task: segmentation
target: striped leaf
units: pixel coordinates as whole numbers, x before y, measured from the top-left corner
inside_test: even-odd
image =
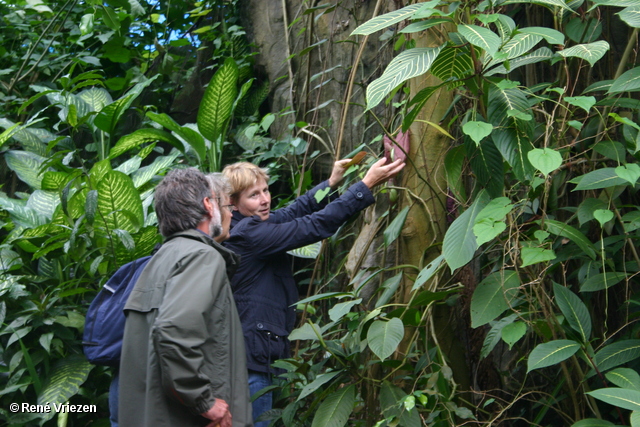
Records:
[[[474,25],[458,25],[458,31],[469,43],[482,49],[489,55],[492,57],[496,54],[501,44],[501,40],[500,37],[490,30],[486,28]]]
[[[493,141],[489,139],[485,139],[477,146],[470,138],[466,137],[465,147],[467,151],[467,155],[472,171],[476,175],[478,183],[485,188],[491,197],[494,198],[502,196],[504,189],[504,176],[503,159],[501,154],[498,150]]]
[[[355,385],[351,384],[349,386],[339,389],[328,396],[321,404],[316,412],[312,423],[312,427],[343,427],[348,421],[356,402]]]
[[[423,3],[417,3],[369,20],[355,29],[351,35],[368,35],[411,17],[414,13],[426,5]]]
[[[640,6],[640,0],[593,0],[593,8],[600,6],[625,7]]]
[[[15,172],[20,179],[34,189],[41,189],[41,183],[42,179],[41,170],[42,166],[46,159],[36,154],[26,151],[19,151],[11,150],[4,153],[5,160],[9,168]]]
[[[557,52],[558,54],[564,57],[577,57],[586,60],[593,67],[596,62],[603,57],[610,47],[610,45],[605,41],[602,40],[592,43],[577,45]]]
[[[172,166],[180,153],[176,150],[172,150],[169,156],[160,156],[155,159],[152,164],[139,169],[133,173],[132,178],[135,188],[139,188],[150,181],[159,174]]]
[[[537,35],[544,38],[549,44],[554,45],[564,45],[564,39],[565,37],[563,33],[554,29],[545,27],[525,27],[527,28],[520,29],[518,33],[524,34]]]
[[[316,259],[320,251],[322,242],[317,242],[312,244],[299,248],[294,249],[286,252],[292,255],[301,258]]]
[[[536,4],[545,6],[549,7],[553,11],[556,6],[568,12],[575,12],[567,4],[565,1],[561,0],[507,0],[502,4]]]
[[[454,81],[462,80],[474,72],[473,61],[470,53],[468,49],[464,48],[444,47],[433,64],[430,71],[434,76],[447,83]]]
[[[542,36],[533,34],[519,33],[502,46],[499,52],[506,53],[508,59],[512,59],[523,55],[528,52],[543,39]]]
[[[509,61],[509,67],[508,71],[505,65],[500,65],[483,73],[486,77],[497,74],[506,74],[522,66],[548,60],[554,57],[554,53],[547,47],[542,47],[527,55],[517,58],[515,58]]]
[[[98,215],[96,215],[96,224],[105,228],[110,232],[117,229],[125,230],[131,233],[135,232],[140,227],[144,220],[141,201],[137,190],[136,190],[130,177],[118,171],[109,171],[97,185],[98,195]]]
[[[502,42],[505,42],[511,38],[516,28],[515,22],[512,18],[508,16],[503,14],[498,14],[498,20],[495,21],[494,24],[497,28]]]
[[[571,328],[575,330],[580,336],[583,343],[587,343],[590,339],[592,326],[589,312],[586,306],[579,297],[566,287],[555,283],[553,284],[556,303],[567,320]]]
[[[27,207],[35,210],[39,214],[44,216],[50,220],[53,216],[55,209],[60,205],[60,198],[58,192],[51,191],[35,190],[30,196],[27,202]]]
[[[603,348],[595,354],[595,361],[600,373],[610,369],[632,361],[638,359],[640,356],[640,340],[634,339],[617,341]]]
[[[380,78],[372,82],[366,89],[367,109],[368,110],[378,105],[395,87],[409,79],[423,74],[427,72],[443,48],[443,46],[433,48],[418,48],[410,49],[401,53],[393,59]]]
[[[546,343],[540,344],[533,349],[530,354],[527,363],[527,373],[533,370],[555,365],[567,359],[577,352],[580,347],[580,344],[572,340],[556,340]]]
[[[81,386],[86,380],[93,366],[81,355],[73,355],[57,361],[53,366],[51,370],[51,374],[38,398],[38,404],[43,405],[47,404],[53,407],[53,405],[61,405],[67,403],[71,397],[77,394]],[[42,415],[45,421],[54,417],[57,413],[53,410]]]
[[[508,123],[513,123],[513,119],[508,113],[513,111],[526,113],[530,109],[528,100],[524,92],[518,88],[512,87],[505,87],[498,85],[491,85],[489,89],[489,95],[488,118],[489,122],[495,127],[499,127],[504,126]]]
[[[234,102],[237,96],[238,90],[237,91],[238,68],[233,58],[227,58],[221,68],[215,73],[207,87],[199,108],[197,118],[197,125],[200,132],[207,139],[215,143],[221,135],[231,115]]]
[[[171,144],[179,150],[184,152],[184,146],[176,137],[162,130],[151,128],[146,128],[144,129],[139,129],[130,134],[126,135],[119,139],[115,146],[110,151],[109,158],[114,159],[128,151],[141,145],[161,141]]]
[[[608,92],[613,94],[623,92],[634,92],[640,90],[640,67],[636,67],[632,69],[625,72],[621,76],[614,80]]]
[[[640,28],[640,6],[635,6],[631,7],[627,7],[620,12],[618,14],[623,21],[628,25],[633,28]]]
[[[534,148],[530,138],[525,132],[513,127],[495,128],[491,135],[492,140],[504,159],[511,167],[516,178],[520,181],[527,181],[531,179],[534,169],[528,158],[528,153]]]

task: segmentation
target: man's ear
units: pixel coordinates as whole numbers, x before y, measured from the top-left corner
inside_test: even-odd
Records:
[[[208,197],[205,197],[203,201],[205,209],[208,213],[209,217],[212,218],[213,216],[214,207],[213,205],[212,198]]]

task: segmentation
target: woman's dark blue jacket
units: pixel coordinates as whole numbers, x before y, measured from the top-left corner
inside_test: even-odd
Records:
[[[368,187],[361,182],[354,184],[340,197],[336,195],[324,197],[319,204],[314,197],[315,193],[328,187],[326,181],[296,199],[290,206],[271,212],[269,218],[263,222],[258,216],[245,217],[236,210],[233,214],[230,237],[224,245],[240,256],[241,261],[231,283],[245,338],[248,369],[263,372],[271,372],[270,364],[277,359],[289,357],[289,345],[288,336],[295,326],[296,318],[295,304],[298,300],[298,292],[293,276],[290,256],[287,251],[317,242],[334,234],[351,216],[375,202],[374,197]]]

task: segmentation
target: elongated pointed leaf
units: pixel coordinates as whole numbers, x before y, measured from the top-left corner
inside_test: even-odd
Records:
[[[577,342],[570,340],[557,340],[546,343],[540,344],[533,349],[530,354],[527,363],[527,373],[535,369],[539,369],[557,364],[569,358],[579,350],[580,346]]]
[[[435,76],[452,87],[452,82],[457,82],[462,83],[461,81],[474,72],[473,61],[470,52],[468,48],[451,47],[447,46],[442,50],[433,64],[430,71]]]
[[[471,314],[472,328],[476,328],[494,320],[510,307],[511,303],[518,294],[518,288],[521,283],[516,271],[508,270],[495,272],[488,276],[478,285],[473,294],[470,308]]]
[[[227,58],[222,66],[213,76],[206,90],[198,111],[197,122],[198,128],[203,136],[214,143],[216,143],[226,126],[232,112],[232,108],[238,93],[237,86],[237,81],[239,73],[238,68],[235,62],[232,58]]]
[[[309,395],[313,393],[326,383],[330,381],[343,372],[341,369],[337,371],[329,372],[318,375],[312,382],[304,386],[298,397],[295,401],[298,401]]]
[[[640,411],[640,391],[630,389],[616,388],[610,387],[592,391],[586,393],[597,399],[601,400],[613,406],[634,411]]]
[[[56,209],[60,203],[60,197],[58,192],[37,190],[32,193],[27,202],[27,207],[35,210],[39,214],[44,216],[49,219],[51,219]]]
[[[101,111],[105,106],[113,102],[112,98],[108,91],[102,88],[94,87],[80,92],[77,96],[85,102],[90,111],[95,112]]]
[[[173,150],[171,154],[167,156],[160,156],[155,159],[152,164],[141,168],[134,172],[131,177],[136,188],[139,188],[150,181],[155,177],[174,165],[174,163],[179,154],[178,150]]]
[[[498,343],[500,342],[503,329],[514,322],[518,318],[518,314],[515,313],[510,315],[495,322],[487,334],[484,340],[480,356],[482,359],[488,356]]]
[[[130,150],[141,145],[159,141],[167,142],[175,147],[180,151],[184,151],[184,146],[179,140],[172,135],[162,130],[151,128],[139,129],[128,135],[122,137],[110,151],[109,157],[113,159]]]
[[[607,380],[621,388],[633,389],[639,391],[640,391],[640,374],[634,370],[629,368],[617,368],[610,371],[605,374]]]
[[[404,51],[394,58],[386,69],[381,77],[373,81],[366,89],[367,110],[376,106],[396,87],[400,84],[413,77],[420,76],[428,71],[444,46],[433,48],[415,48]]]
[[[343,427],[347,422],[356,403],[355,390],[355,385],[351,384],[334,392],[325,399],[319,407],[315,415],[312,423],[312,427]]]
[[[617,341],[605,347],[596,353],[595,357],[595,361],[600,372],[603,372],[613,368],[632,361],[640,357],[640,340],[634,339]]]
[[[181,126],[166,114],[158,114],[150,112],[147,112],[147,117],[178,135],[182,139],[191,146],[198,156],[201,162],[205,161],[206,157],[206,148],[204,139],[197,131],[185,126]]]
[[[368,331],[367,336],[368,345],[376,356],[382,360],[384,360],[393,354],[404,336],[404,326],[402,320],[398,318],[393,318],[388,321],[381,320],[377,320],[373,322]]]
[[[554,283],[554,289],[555,301],[571,327],[580,335],[583,343],[587,343],[591,336],[591,332],[592,324],[590,315],[588,309],[579,297],[566,287]]]
[[[554,7],[560,7],[568,12],[575,13],[575,11],[569,7],[565,1],[561,0],[507,0],[501,4],[538,4],[548,6],[552,11]]]
[[[368,35],[392,25],[403,20],[410,18],[413,14],[424,6],[423,2],[414,4],[372,19],[357,27],[350,35]]]
[[[384,238],[384,243],[387,247],[397,239],[401,232],[405,222],[407,216],[409,211],[409,207],[404,207],[398,214],[389,225],[385,230],[383,234]]]
[[[81,385],[85,382],[93,366],[88,362],[84,356],[78,355],[73,355],[57,361],[52,368],[51,374],[38,398],[38,404],[45,405],[61,405],[67,403],[72,396],[76,395],[79,390]],[[57,413],[53,410],[48,413],[41,414],[45,420],[53,418]]]
[[[555,235],[566,238],[570,240],[580,247],[584,253],[594,260],[596,257],[596,252],[593,243],[581,232],[573,227],[561,222],[553,220],[545,220],[544,224],[548,232]],[[540,220],[535,222],[540,224]]]
[[[575,178],[570,181],[569,182],[578,184],[572,191],[586,190],[590,190],[614,187],[618,185],[624,185],[627,181],[622,178],[620,178],[616,172],[615,168],[601,168]]]
[[[473,232],[473,226],[477,215],[490,200],[486,192],[481,192],[477,197],[473,204],[452,223],[445,235],[443,243],[443,254],[447,263],[452,271],[467,264],[472,259],[477,247],[476,237]]]
[[[629,274],[622,272],[606,272],[589,277],[582,285],[580,289],[581,292],[593,292],[607,289],[617,284],[626,279]]]
[[[563,33],[554,29],[545,27],[527,27],[525,28],[519,29],[519,33],[526,34],[537,35],[543,37],[549,44],[554,45],[563,45],[565,37]]]
[[[500,48],[499,52],[506,54],[506,59],[511,59],[520,57],[528,52],[543,39],[542,36],[532,34],[520,33],[517,34]]]
[[[571,425],[571,427],[615,427],[615,424],[612,423],[608,421],[599,419],[583,419]]]
[[[420,271],[413,285],[411,290],[412,292],[418,289],[424,285],[427,281],[433,277],[433,276],[439,269],[443,265],[444,259],[444,255],[441,254]]]
[[[496,147],[499,151],[504,159],[512,168],[514,175],[521,181],[530,180],[533,174],[534,169],[528,158],[528,154],[533,148],[531,140],[524,131],[513,127],[506,128],[494,128],[491,137]]]
[[[603,57],[611,46],[605,41],[602,40],[592,43],[577,45],[557,52],[558,54],[564,57],[577,57],[586,60],[593,67],[597,61]]]
[[[503,65],[496,66],[496,67],[484,72],[485,77],[497,74],[507,74],[520,67],[531,64],[547,60],[553,58],[554,54],[548,47],[542,47],[527,55],[509,60],[509,70]]]
[[[500,37],[492,31],[486,28],[474,25],[458,25],[458,32],[473,45],[483,49],[486,53],[492,57],[497,53],[501,43]]]
[[[630,70],[629,70],[624,73],[619,77],[613,81],[613,83],[607,92],[613,94],[623,92],[634,92],[640,90],[640,67],[636,67]]]

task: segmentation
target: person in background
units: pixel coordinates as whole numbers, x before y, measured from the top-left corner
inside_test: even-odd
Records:
[[[235,163],[225,167],[223,173],[231,185],[231,202],[235,207],[231,224],[230,238],[225,242],[225,246],[241,256],[241,262],[231,282],[233,294],[242,324],[246,346],[249,375],[249,386],[251,395],[272,384],[271,374],[275,373],[271,365],[275,360],[289,357],[290,349],[288,335],[294,328],[296,320],[295,304],[298,300],[298,293],[291,269],[291,261],[287,251],[317,242],[332,235],[352,216],[375,202],[371,189],[377,185],[385,182],[400,172],[405,164],[402,158],[388,164],[384,158],[371,165],[362,181],[352,185],[340,196],[331,193],[318,201],[315,196],[321,191],[334,191],[342,180],[350,158],[335,162],[330,178],[296,199],[291,205],[272,212],[267,172],[257,166],[246,162]],[[272,408],[272,395],[268,391],[253,401],[253,419],[256,427],[266,427],[270,422],[255,420],[263,413]]]
[[[156,188],[155,207],[161,233],[166,240],[144,269],[125,306],[126,320],[120,369],[119,408],[119,423],[121,427],[168,426],[248,427],[252,425],[242,331],[228,280],[237,264],[237,256],[212,239],[225,233],[216,197],[206,176],[194,168],[171,170]]]

